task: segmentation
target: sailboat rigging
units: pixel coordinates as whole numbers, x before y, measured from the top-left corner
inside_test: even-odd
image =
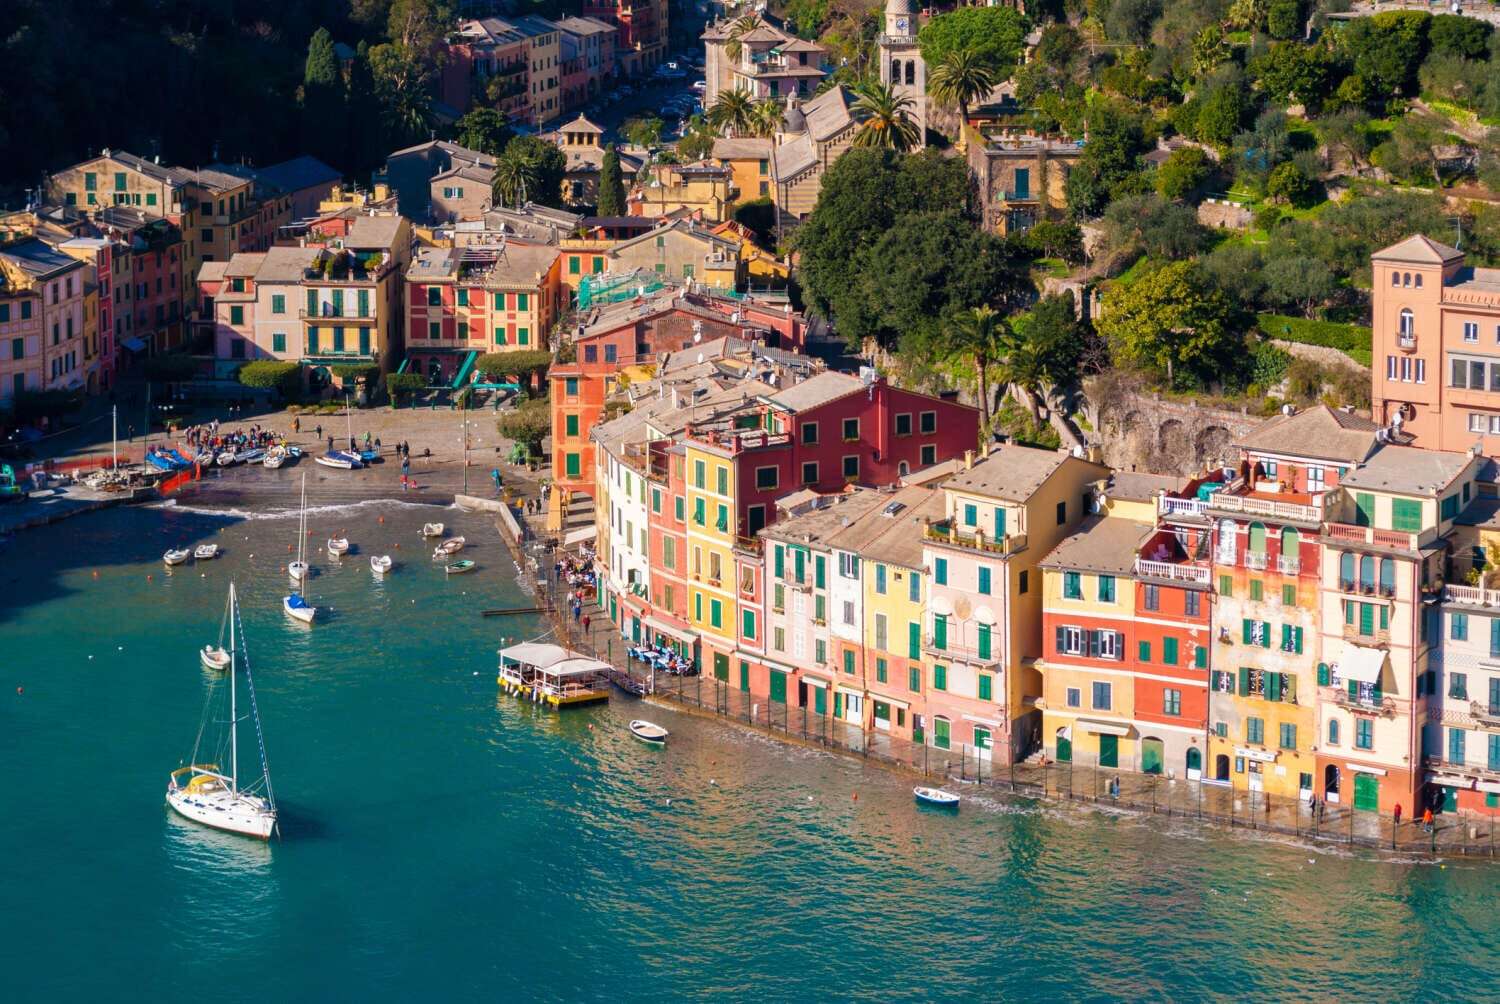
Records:
[[[288,565],[288,570],[292,583],[291,591],[284,599],[283,604],[286,614],[303,623],[312,624],[317,609],[306,602],[304,591],[309,568],[305,560],[305,545],[307,536],[306,523],[306,473],[302,477],[301,506],[299,522],[297,559]]]

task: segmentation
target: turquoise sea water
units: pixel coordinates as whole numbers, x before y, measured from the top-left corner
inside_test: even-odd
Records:
[[[279,608],[294,518],[241,520],[168,509],[110,510],[0,544],[0,903],[0,994],[9,1000],[634,1000],[666,996],[780,1000],[1220,998],[1493,999],[1500,956],[1500,867],[1458,860],[1439,865],[1387,861],[979,793],[955,816],[916,809],[906,780],[833,756],[792,748],[668,710],[623,704],[555,716],[498,695],[493,676],[498,636],[534,632],[535,623],[481,619],[477,610],[526,602],[492,526],[449,510],[440,517],[469,536],[479,572],[445,581],[415,534],[433,509],[383,504],[315,513],[313,541],[345,528],[360,550],[337,567],[316,554],[311,596],[332,613],[311,631],[288,622]],[[195,650],[216,637],[229,578],[238,582],[285,839],[269,846],[200,829],[171,816],[161,801],[168,771],[189,755],[207,682]],[[209,538],[227,547],[225,558],[166,576],[159,555],[169,544]],[[642,713],[673,730],[667,750],[646,749],[623,732],[624,720]],[[398,571],[373,584],[367,554],[401,542]]]

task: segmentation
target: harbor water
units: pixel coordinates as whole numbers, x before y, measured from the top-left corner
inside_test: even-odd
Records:
[[[1280,843],[1169,822],[976,792],[955,815],[914,806],[910,781],[835,755],[786,746],[717,722],[623,701],[557,715],[499,695],[494,654],[503,636],[531,637],[543,630],[535,617],[482,618],[481,610],[531,604],[492,525],[481,516],[392,502],[322,507],[312,498],[309,597],[325,614],[309,630],[281,612],[296,513],[206,512],[187,505],[109,510],[25,533],[0,544],[0,797],[1,972],[7,1001],[616,1000],[718,996],[780,1000],[1292,998],[1326,1000],[1492,999],[1500,960],[1500,866],[1480,861],[1407,861]],[[190,756],[209,677],[196,650],[217,639],[229,580],[237,582],[283,835],[267,845],[181,822],[162,804],[168,773]],[[417,531],[435,518],[468,537],[477,572],[445,578]],[[218,541],[225,556],[167,572],[159,557],[168,546]],[[662,751],[634,742],[623,726],[638,715],[666,724],[673,735]],[[356,550],[337,564],[316,550],[337,529],[347,532]],[[383,582],[372,579],[368,555],[390,552],[398,566]],[[242,763],[256,760],[253,738],[241,745]]]

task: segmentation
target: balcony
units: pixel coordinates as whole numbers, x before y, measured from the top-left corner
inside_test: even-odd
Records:
[[[1367,646],[1373,645],[1388,646],[1390,642],[1390,632],[1388,628],[1375,628],[1372,633],[1366,634],[1360,631],[1358,625],[1344,624],[1342,633],[1343,639],[1347,642]]]
[[[1264,552],[1245,551],[1244,556],[1244,568],[1255,570],[1263,570],[1267,568],[1268,564],[1268,555]]]
[[[752,555],[758,556],[763,554],[763,541],[758,537],[737,536],[734,546],[736,550]]]
[[[1338,543],[1351,543],[1407,551],[1416,551],[1419,543],[1419,533],[1379,529],[1371,527],[1340,523],[1327,523],[1324,530],[1324,536],[1327,540]]]
[[[1442,596],[1444,602],[1457,603],[1467,605],[1489,607],[1500,607],[1500,589],[1488,589],[1476,586],[1444,584]]]
[[[1135,571],[1137,575],[1176,581],[1208,584],[1211,580],[1211,570],[1206,566],[1147,560],[1137,557],[1135,561]]]
[[[1158,498],[1158,511],[1161,515],[1174,516],[1203,516],[1208,507],[1208,502],[1194,498],[1175,498],[1163,495]]]
[[[1210,495],[1206,505],[1207,511],[1245,514],[1306,523],[1318,523],[1322,518],[1321,506],[1279,501],[1247,495],[1238,495],[1220,491]]]
[[[326,308],[318,311],[298,310],[299,319],[306,321],[353,323],[362,322],[368,324],[375,322],[375,317],[368,315],[358,316],[346,313],[341,314],[333,312],[331,308]]]
[[[1397,713],[1397,701],[1390,696],[1372,697],[1351,697],[1346,689],[1339,687],[1328,689],[1334,704],[1351,712],[1375,715],[1386,718],[1394,718]]]
[[[1032,193],[1030,189],[1022,190],[1016,190],[1006,189],[999,193],[1002,201],[1008,203],[1038,203],[1040,199],[1039,195]]]
[[[1477,763],[1451,761],[1442,756],[1424,755],[1421,762],[1423,767],[1427,770],[1467,780],[1492,781],[1500,780],[1500,766]]]
[[[1478,701],[1470,701],[1470,717],[1477,723],[1484,727],[1494,729],[1500,729],[1500,704],[1485,704]]]
[[[1277,566],[1279,573],[1286,575],[1297,575],[1300,571],[1300,557],[1296,556],[1279,555],[1277,559]]]
[[[931,541],[1002,555],[1015,554],[1025,549],[1027,545],[1027,534],[1010,534],[999,540],[989,538],[981,531],[961,531],[951,518],[927,523],[924,530],[924,537]]]
[[[1397,344],[1399,349],[1406,351],[1414,351],[1418,342],[1414,335],[1403,335],[1398,336]]]

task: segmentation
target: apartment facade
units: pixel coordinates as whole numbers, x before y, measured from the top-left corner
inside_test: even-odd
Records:
[[[651,72],[665,60],[669,35],[669,5],[667,0],[584,0],[581,10],[581,16],[616,26],[614,61],[621,75],[635,77]]]
[[[4,272],[6,289],[35,291],[40,303],[24,296],[13,297],[18,323],[26,304],[33,303],[33,311],[39,308],[41,325],[39,361],[41,390],[82,390],[86,385],[86,267],[83,262],[33,237],[0,246],[0,271]],[[13,373],[12,392],[19,386]],[[14,355],[15,340],[10,347]]]

